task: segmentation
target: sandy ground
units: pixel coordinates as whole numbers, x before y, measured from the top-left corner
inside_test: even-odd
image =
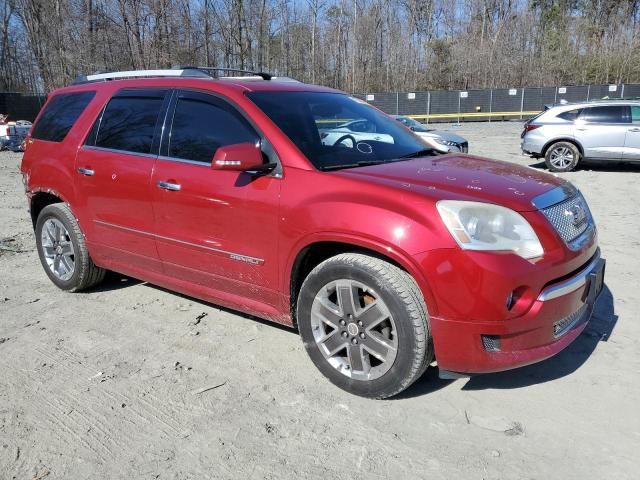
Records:
[[[606,290],[599,300],[595,317],[583,335],[560,355],[540,364],[509,372],[453,381],[438,380],[433,368],[401,397],[386,401],[371,401],[346,394],[326,381],[309,362],[297,333],[114,274],[99,288],[84,294],[64,294],[49,282],[38,261],[18,168],[20,155],[4,152],[0,154],[0,241],[17,252],[0,251],[0,479],[179,479],[230,478],[253,479],[299,478],[488,479],[615,479],[638,478],[637,463],[640,446],[640,366],[638,292],[640,277],[640,220],[637,215],[640,192],[640,166],[596,165],[565,175],[583,190],[599,225],[601,246],[607,262]],[[472,152],[530,166],[538,163],[518,154],[520,123],[468,124],[451,129],[469,138]]]

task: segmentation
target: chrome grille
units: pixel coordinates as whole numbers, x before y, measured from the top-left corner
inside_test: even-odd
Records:
[[[574,326],[582,319],[588,304],[584,304],[581,308],[572,314],[558,321],[553,324],[553,333],[555,338],[559,338],[567,332]]]
[[[574,196],[561,202],[541,210],[554,227],[564,242],[568,244],[574,240],[587,230],[592,221],[592,217],[586,202],[580,193]]]

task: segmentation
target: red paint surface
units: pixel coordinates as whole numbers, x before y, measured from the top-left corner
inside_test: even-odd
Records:
[[[582,291],[546,303],[535,301],[543,287],[585,265],[597,249],[595,241],[578,252],[569,251],[547,220],[530,204],[533,198],[563,183],[556,177],[519,166],[466,155],[449,155],[333,172],[318,172],[290,141],[243,93],[252,90],[305,91],[333,91],[328,89],[295,83],[220,81],[196,79],[147,79],[115,81],[67,87],[53,93],[90,90],[98,92],[64,141],[59,144],[31,139],[21,167],[28,180],[28,196],[50,189],[71,206],[86,237],[91,254],[96,264],[222,305],[287,324],[292,324],[290,303],[291,273],[298,255],[315,242],[339,242],[376,251],[401,265],[418,281],[430,315],[437,360],[441,368],[463,372],[493,371],[532,363],[559,352],[579,334],[584,324],[555,341],[550,325],[577,309]],[[283,172],[281,179],[267,176],[251,180],[247,174],[158,159],[90,150],[81,146],[98,112],[117,89],[154,86],[203,90],[223,96],[247,114],[270,141],[282,162]],[[497,203],[521,212],[534,227],[546,251],[543,257],[532,262],[511,254],[461,251],[438,216],[434,203],[441,199],[462,199]],[[503,353],[488,353],[482,349],[480,334],[503,335]],[[511,312],[505,306],[506,296],[517,287],[526,292]],[[182,184],[181,191],[167,191],[154,187],[159,180]],[[95,175],[88,178],[77,173],[79,167],[95,169]],[[231,258],[230,251],[259,261]]]

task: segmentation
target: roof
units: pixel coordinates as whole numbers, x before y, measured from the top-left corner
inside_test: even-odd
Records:
[[[224,91],[238,93],[259,91],[318,92],[340,92],[336,90],[320,86],[302,83],[290,78],[274,76],[268,73],[211,67],[177,67],[172,69],[158,70],[139,70],[102,73],[80,77],[70,86],[56,90],[55,93],[76,91],[97,90],[118,90],[122,88],[148,87],[195,88],[223,93]],[[220,76],[215,73],[219,71],[228,72],[239,72],[250,76]]]
[[[273,80],[266,80],[250,78],[226,78],[214,79],[210,78],[162,77],[150,78],[144,78],[111,80],[98,82],[83,83],[57,89],[51,94],[68,93],[76,91],[111,90],[118,90],[126,88],[154,87],[185,88],[208,90],[222,94],[227,93],[232,94],[264,91],[345,93],[340,91],[326,87],[298,82]]]
[[[547,107],[547,110],[565,108],[563,109],[571,110],[577,108],[582,108],[594,106],[605,106],[628,105],[640,105],[640,100],[630,99],[608,99],[606,100],[594,100],[582,102],[573,102],[550,104],[544,106]]]

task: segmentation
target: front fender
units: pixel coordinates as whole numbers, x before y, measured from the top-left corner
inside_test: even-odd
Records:
[[[319,172],[288,169],[282,191],[280,225],[281,290],[287,297],[290,291],[291,273],[296,260],[304,249],[318,242],[337,242],[371,250],[397,263],[414,277],[422,291],[427,305],[432,313],[437,308],[425,274],[420,268],[416,257],[427,251],[458,247],[442,222],[432,201],[414,192],[402,191],[387,186],[368,183],[353,179]]]
[[[380,257],[387,258],[401,267],[413,277],[422,293],[430,315],[438,315],[437,304],[431,288],[428,281],[416,259],[406,252],[393,246],[381,239],[367,236],[357,232],[324,231],[311,234],[299,239],[290,251],[285,263],[284,272],[290,272],[283,278],[285,282],[282,286],[284,292],[289,292],[291,278],[290,274],[293,270],[297,260],[307,248],[319,243],[332,242],[351,245],[356,249],[365,249],[377,253]]]

